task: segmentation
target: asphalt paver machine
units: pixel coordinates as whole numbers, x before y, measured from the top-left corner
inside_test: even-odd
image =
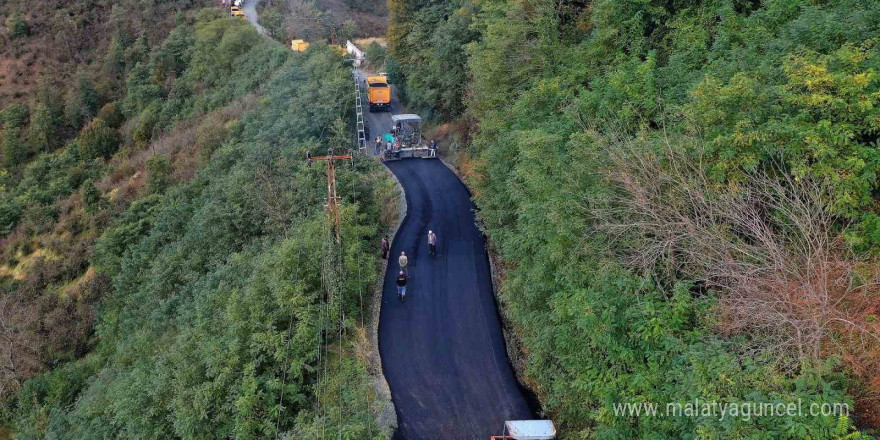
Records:
[[[422,118],[414,114],[396,114],[391,116],[392,122],[392,127],[390,135],[393,140],[393,158],[417,157],[427,158],[436,157],[436,152],[424,144],[421,130]]]

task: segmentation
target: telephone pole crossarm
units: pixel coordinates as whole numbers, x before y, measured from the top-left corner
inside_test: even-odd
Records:
[[[341,232],[339,206],[339,200],[336,189],[335,167],[334,162],[341,160],[352,160],[352,155],[332,155],[309,157],[309,161],[323,161],[327,162],[328,201],[327,205],[328,213],[328,219],[331,224],[335,226],[335,231],[337,242],[341,242]]]

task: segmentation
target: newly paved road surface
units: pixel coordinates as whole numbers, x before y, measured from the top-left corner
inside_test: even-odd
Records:
[[[491,434],[500,435],[505,420],[530,419],[534,417],[515,379],[507,358],[499,319],[494,300],[484,238],[476,226],[472,203],[468,191],[455,175],[437,159],[407,159],[385,163],[404,187],[408,211],[393,243],[391,254],[392,261],[386,274],[379,328],[379,344],[384,372],[389,383],[399,420],[399,428],[393,438],[411,440],[446,440],[488,439]],[[390,130],[390,114],[402,112],[396,98],[392,103],[392,112],[364,113],[371,130],[368,140]],[[409,258],[409,278],[406,303],[398,302],[395,280],[399,269],[397,258],[403,250]],[[438,254],[432,257],[428,253],[427,234],[430,229],[438,235]]]
[[[392,262],[386,275],[379,329],[379,343],[382,362],[399,418],[399,427],[395,439],[488,439],[491,434],[499,434],[505,420],[529,419],[533,417],[509,365],[494,300],[484,239],[474,222],[473,206],[466,188],[439,160],[407,159],[386,163],[405,188],[408,213],[392,245]],[[400,303],[396,296],[396,257],[404,250],[409,258],[409,279],[406,302]],[[438,235],[438,250],[435,258],[428,254],[427,231],[432,230]]]

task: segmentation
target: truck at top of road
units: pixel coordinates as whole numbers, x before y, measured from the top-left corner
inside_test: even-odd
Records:
[[[246,19],[244,12],[239,6],[235,5],[234,5],[230,7],[230,12],[231,16],[235,17],[239,17],[243,19]]]
[[[377,109],[386,110],[390,110],[391,98],[391,89],[385,76],[375,75],[366,77],[367,91],[367,96],[369,104],[369,111],[372,112]]]

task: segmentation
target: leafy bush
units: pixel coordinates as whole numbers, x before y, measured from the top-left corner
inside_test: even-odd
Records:
[[[116,131],[106,125],[104,120],[100,118],[95,118],[81,131],[80,135],[75,144],[79,159],[88,161],[97,158],[108,158],[118,149],[119,140]]]
[[[374,41],[366,47],[366,61],[372,68],[376,69],[380,69],[384,67],[386,58],[386,51],[385,47]]]
[[[30,31],[29,25],[23,18],[18,11],[14,11],[6,20],[6,26],[12,37],[15,38],[23,37],[29,35]]]
[[[151,157],[146,161],[147,181],[147,185],[148,191],[152,194],[156,194],[164,192],[171,185],[170,178],[171,164],[167,157],[156,155]]]

